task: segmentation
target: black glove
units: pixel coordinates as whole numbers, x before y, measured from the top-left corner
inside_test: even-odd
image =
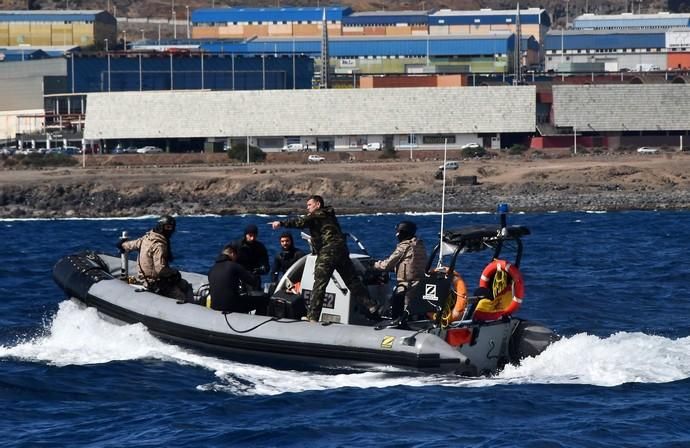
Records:
[[[128,240],[124,239],[122,239],[117,242],[116,247],[117,247],[119,252],[122,253],[126,252],[125,251],[125,249],[123,247],[123,243]]]

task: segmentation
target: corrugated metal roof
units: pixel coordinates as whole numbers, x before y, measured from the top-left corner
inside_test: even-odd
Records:
[[[21,78],[3,79],[0,85],[0,110],[7,111],[35,109],[41,109],[44,107],[43,100],[43,79],[40,77],[30,77],[26,78]]]
[[[517,19],[517,10],[486,10],[472,11],[440,10],[437,12],[429,15],[429,25],[486,25],[497,24],[516,23]],[[547,27],[551,27],[551,22],[550,18],[544,9],[534,8],[520,9],[520,22],[524,24],[541,24]]]
[[[213,23],[256,22],[295,22],[302,21],[318,22],[322,21],[324,9],[326,12],[326,19],[329,21],[342,21],[342,18],[352,12],[351,8],[347,7],[331,7],[324,8],[314,7],[290,8],[224,8],[198,9],[193,11],[191,17],[191,21],[193,25]]]
[[[664,28],[676,26],[686,27],[690,26],[690,14],[671,14],[667,13],[651,14],[628,14],[610,15],[602,15],[586,14],[576,17],[573,22],[573,28],[578,29],[619,28],[624,28],[659,27]]]
[[[642,30],[581,30],[555,31],[556,30],[547,32],[544,41],[544,50],[559,50],[562,48],[566,50],[581,49],[616,49],[655,48],[665,48],[666,42],[666,36],[664,31]]]
[[[415,56],[428,54],[432,56],[465,55],[504,54],[514,49],[514,34],[501,33],[496,35],[460,36],[368,36],[334,37],[329,39],[329,53],[331,57],[386,56]],[[315,38],[283,39],[260,38],[245,42],[206,41],[200,44],[203,51],[243,54],[289,54],[296,53],[318,57],[321,52],[321,40]]]
[[[50,58],[40,60],[20,62],[8,62],[0,64],[0,79],[4,80],[7,79],[20,78],[39,77],[52,75],[53,76],[65,76],[67,73],[67,62],[65,58]]]
[[[376,25],[392,25],[404,23],[409,24],[419,24],[428,25],[428,11],[368,11],[366,12],[357,12],[343,18],[343,25],[357,26]]]
[[[536,124],[536,88],[532,86],[491,86],[487,87],[445,88],[353,89],[297,90],[214,92],[198,91],[150,92],[125,92],[89,94],[85,128],[85,138],[176,138],[222,136],[356,135],[377,134],[470,133],[534,132]]]
[[[646,84],[596,85],[553,85],[553,107],[554,125],[561,127],[577,127],[578,132],[639,131],[686,130],[690,127],[690,120],[686,106],[690,103],[690,85],[682,84]]]
[[[0,22],[33,22],[41,21],[45,22],[64,21],[72,22],[93,21],[98,20],[105,23],[116,23],[115,19],[109,12],[102,10],[57,10],[53,11],[41,10],[36,11],[0,11]]]
[[[45,59],[51,56],[49,54],[39,49],[6,49],[0,48],[0,61],[8,62],[9,61],[19,61],[30,60]]]

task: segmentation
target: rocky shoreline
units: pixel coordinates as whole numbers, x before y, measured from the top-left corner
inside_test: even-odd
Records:
[[[320,193],[341,213],[440,212],[442,183],[431,176],[436,162],[424,166],[399,163],[384,165],[335,163],[317,167],[288,165],[256,167],[183,167],[157,168],[154,175],[150,168],[112,169],[105,168],[86,170],[71,169],[16,172],[7,180],[8,171],[1,171],[4,182],[0,182],[0,218],[37,218],[135,216],[168,213],[181,215],[276,214],[302,213],[306,196],[312,193]],[[687,162],[684,158],[646,167],[645,162],[621,161],[614,169],[592,161],[576,164],[560,161],[531,162],[511,167],[509,161],[465,163],[470,175],[475,173],[479,181],[477,185],[464,185],[454,181],[461,178],[450,176],[447,181],[445,210],[451,212],[493,211],[498,202],[508,202],[514,211],[535,212],[557,211],[682,210],[690,209],[690,189],[684,171]]]

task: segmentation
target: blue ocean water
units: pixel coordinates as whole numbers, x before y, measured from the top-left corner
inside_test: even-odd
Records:
[[[83,310],[67,300],[51,279],[51,268],[58,258],[86,248],[115,253],[114,244],[123,229],[136,236],[152,227],[153,217],[118,219],[0,220],[3,247],[0,253],[0,427],[2,446],[343,446],[614,447],[690,447],[690,323],[689,279],[690,212],[622,212],[612,213],[510,214],[509,223],[530,226],[522,266],[527,296],[519,315],[554,327],[564,337],[540,355],[489,378],[465,379],[450,376],[413,374],[388,367],[370,372],[337,373],[282,371],[220,359],[156,340],[140,325],[119,326],[98,317],[92,309]],[[222,244],[240,236],[246,223],[256,223],[272,255],[278,248],[278,234],[265,225],[273,216],[209,217],[180,217],[174,238],[175,264],[185,270],[206,272]],[[393,230],[401,215],[341,216],[342,227],[360,237],[374,257],[385,257],[395,245]],[[405,215],[419,224],[420,234],[431,247],[436,241],[441,219],[439,215]],[[445,227],[498,222],[494,214],[446,214]],[[459,269],[470,286],[476,282],[489,254],[460,265]]]

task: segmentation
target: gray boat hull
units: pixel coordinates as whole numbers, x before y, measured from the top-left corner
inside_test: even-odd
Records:
[[[224,313],[191,303],[178,303],[172,299],[155,294],[138,285],[129,284],[116,277],[120,271],[120,258],[85,253],[63,257],[53,268],[53,278],[69,297],[87,306],[95,307],[101,314],[125,323],[140,323],[159,338],[221,355],[235,360],[296,369],[367,369],[373,366],[392,366],[429,372],[449,372],[465,376],[475,376],[495,372],[509,362],[518,362],[510,357],[538,354],[551,342],[545,337],[538,341],[522,338],[517,342],[513,337],[517,329],[524,329],[530,325],[543,328],[514,318],[468,327],[473,333],[472,341],[457,347],[446,343],[444,331],[432,328],[423,331],[386,328],[378,330],[371,326],[331,323],[312,323],[266,316],[238,313]],[[206,276],[183,272],[183,277],[197,289],[206,283]],[[554,335],[549,329],[543,334]]]

